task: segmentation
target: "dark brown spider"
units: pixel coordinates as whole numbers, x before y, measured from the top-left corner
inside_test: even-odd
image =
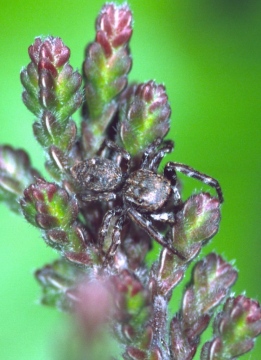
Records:
[[[128,217],[141,228],[147,232],[149,236],[165,247],[172,253],[184,258],[173,246],[172,242],[158,231],[152,223],[155,220],[170,224],[174,224],[174,216],[173,211],[164,211],[164,206],[172,196],[173,206],[177,206],[181,202],[177,184],[176,171],[182,172],[188,176],[199,180],[215,188],[220,202],[223,202],[222,192],[218,181],[206,175],[201,173],[186,165],[174,162],[168,162],[164,168],[163,175],[157,173],[159,165],[165,154],[172,151],[174,145],[172,141],[166,141],[162,142],[161,139],[157,139],[145,150],[139,169],[131,172],[131,155],[112,141],[107,140],[104,146],[118,154],[118,164],[115,159],[111,160],[103,157],[96,157],[83,161],[72,167],[71,174],[84,192],[80,197],[82,201],[86,201],[103,200],[107,201],[114,200],[119,195],[122,200],[122,206],[107,211],[104,216],[103,221],[98,234],[98,243],[102,246],[105,238],[107,235],[113,218],[114,222],[111,238],[111,244],[106,256],[107,259],[115,254],[117,248],[121,241],[121,235],[123,224]],[[122,160],[125,160],[125,171],[122,170]]]

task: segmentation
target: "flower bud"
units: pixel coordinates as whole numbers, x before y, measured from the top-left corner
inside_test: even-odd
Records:
[[[221,257],[213,253],[207,256],[201,261],[196,264],[193,270],[193,276],[185,291],[182,302],[182,308],[174,317],[171,322],[171,342],[172,350],[175,359],[179,360],[186,359],[192,359],[196,351],[201,333],[205,330],[209,323],[214,310],[225,298],[229,292],[230,288],[237,278],[237,273],[230,264],[226,263]]]
[[[21,81],[24,87],[23,100],[28,109],[34,113],[39,119],[34,125],[34,132],[37,139],[44,148],[54,145],[64,151],[68,151],[71,147],[75,140],[76,132],[76,127],[69,118],[82,104],[81,75],[77,72],[73,72],[72,68],[68,63],[70,55],[70,51],[63,43],[60,38],[49,36],[43,38],[36,38],[34,44],[30,46],[28,51],[32,62],[25,68],[21,72]]]
[[[157,138],[163,138],[169,130],[170,122],[170,114],[171,112],[164,85],[157,85],[154,81],[150,81],[139,85],[130,92],[131,97],[125,100],[125,105],[124,102],[120,114],[121,120],[118,126],[118,135],[120,140],[123,144],[124,148],[132,155],[140,154],[143,150]]]
[[[192,196],[186,201],[181,211],[177,215],[175,224],[172,229],[172,240],[177,250],[184,254],[185,257],[188,261],[195,257],[200,250],[202,245],[205,243],[217,233],[220,221],[220,204],[218,200],[207,193],[201,193]]]
[[[78,206],[76,200],[70,198],[65,190],[53,183],[49,183],[39,177],[35,184],[30,185],[24,192],[24,196],[21,201],[21,205],[23,213],[27,220],[34,225],[46,229],[52,229],[58,227],[67,227],[74,222],[78,214]]]
[[[254,338],[261,334],[261,311],[260,304],[254,300],[241,295],[235,298],[233,297],[228,298],[223,308],[223,311],[218,314],[214,322],[214,339],[211,341],[205,344],[202,350],[202,360],[208,360],[229,359],[236,358],[249,351],[254,347]]]
[[[183,321],[187,323],[188,327],[203,315],[208,314],[212,314],[213,310],[227,295],[231,287],[237,279],[237,272],[230,264],[226,262],[219,256],[214,253],[211,253],[202,260],[197,263],[196,264],[193,270],[193,275],[191,285],[186,290],[183,299],[182,311],[183,315]]]
[[[21,81],[25,89],[23,96],[24,104],[36,115],[39,117],[42,109],[47,109],[55,113],[59,121],[63,121],[71,115],[81,104],[81,100],[82,96],[79,91],[81,84],[81,78],[80,74],[73,72],[71,67],[68,63],[70,55],[70,50],[63,43],[60,38],[49,36],[45,38],[36,38],[34,44],[30,46],[28,50],[32,63],[22,70],[21,75]],[[77,102],[75,96],[80,99]]]

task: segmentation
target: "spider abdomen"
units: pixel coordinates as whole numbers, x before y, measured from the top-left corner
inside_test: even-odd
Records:
[[[168,199],[172,191],[170,182],[165,178],[161,175],[155,173],[149,170],[138,170],[130,175],[126,181],[125,185],[123,189],[124,198],[128,202],[137,206],[141,212],[152,212],[162,208],[162,207]]]
[[[97,192],[105,192],[113,190],[121,183],[122,179],[122,172],[120,168],[116,163],[111,160],[105,158],[97,157],[93,157],[95,158],[88,159],[77,164],[71,169],[72,176],[76,179],[80,186],[85,189]]]

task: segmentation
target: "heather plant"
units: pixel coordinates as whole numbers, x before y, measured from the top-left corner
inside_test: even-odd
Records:
[[[253,348],[256,336],[261,333],[261,312],[259,303],[242,295],[236,296],[230,291],[237,278],[237,270],[217,253],[211,253],[200,260],[196,260],[201,250],[218,231],[220,222],[220,210],[223,199],[221,187],[216,180],[184,164],[168,162],[162,173],[159,168],[162,159],[173,150],[174,142],[166,137],[170,128],[171,111],[165,87],[153,81],[129,84],[127,77],[132,64],[129,47],[133,29],[132,15],[128,5],[104,4],[96,22],[96,38],[86,48],[82,76],[69,65],[70,51],[60,39],[51,36],[37,37],[29,49],[30,63],[20,72],[23,89],[23,102],[36,118],[33,127],[34,136],[43,150],[46,159],[45,166],[50,176],[47,181],[31,164],[29,155],[23,150],[4,145],[0,146],[0,198],[12,211],[25,217],[28,222],[38,228],[46,244],[57,251],[59,259],[34,272],[42,290],[41,303],[72,314],[78,325],[79,346],[73,356],[78,359],[175,360],[189,360],[200,354],[200,360],[221,360],[236,359]],[[176,172],[193,177],[215,189],[217,197],[206,192],[195,193],[183,200],[182,187]],[[180,308],[174,315],[170,303],[176,288],[193,262],[191,277],[184,290]],[[146,259],[152,248],[154,239],[161,245],[160,253],[150,264]],[[204,345],[200,341],[201,335],[211,323],[213,335]],[[71,116],[82,107],[82,122],[78,129]],[[110,353],[108,333],[118,347],[118,355]]]

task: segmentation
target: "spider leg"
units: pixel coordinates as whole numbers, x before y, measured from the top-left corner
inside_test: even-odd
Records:
[[[110,140],[106,140],[105,143],[108,149],[114,150],[115,152],[119,153],[121,157],[119,165],[120,166],[121,161],[122,157],[126,162],[126,171],[127,175],[129,173],[129,169],[131,160],[131,157],[129,153],[125,150],[119,146],[114,142]]]
[[[172,140],[167,140],[161,145],[163,145],[156,153],[152,158],[149,165],[149,170],[150,170],[156,173],[160,164],[161,161],[167,153],[171,153],[174,147],[174,144]]]
[[[173,163],[169,163],[165,166],[164,171],[164,175],[171,183],[174,196],[174,201],[176,205],[180,204],[181,202],[181,196],[177,187],[177,177],[176,172],[174,167],[168,166],[168,165]]]
[[[161,143],[161,138],[158,138],[154,140],[145,150],[142,157],[141,168],[142,169],[147,169],[149,165],[150,159],[151,154],[155,154],[156,152],[156,150]]]
[[[116,194],[112,192],[104,192],[102,193],[98,193],[84,194],[80,194],[79,196],[80,200],[84,202],[99,201],[104,201],[108,202],[116,199]]]
[[[162,144],[161,148],[157,149],[161,144],[161,140],[162,139],[158,138],[146,149],[143,155],[141,167],[143,169],[147,169],[152,171],[156,173],[160,163],[163,158],[166,154],[166,153],[170,153],[173,150],[174,144],[172,140],[165,140]]]
[[[164,174],[170,173],[172,172],[174,177],[175,171],[176,170],[182,173],[183,173],[189,177],[191,177],[201,181],[206,184],[212,187],[216,190],[220,203],[224,201],[223,197],[222,190],[218,181],[215,179],[207,175],[196,170],[189,166],[179,163],[174,162],[170,162],[168,163],[167,163],[164,170]]]
[[[158,221],[162,221],[160,222],[171,224],[173,225],[175,221],[174,213],[172,212],[164,212],[162,213],[154,214],[150,214],[150,217],[155,220]]]
[[[183,260],[186,260],[184,256],[177,250],[172,246],[171,242],[167,239],[152,225],[151,221],[150,221],[137,211],[131,208],[128,208],[127,211],[128,216],[133,220],[133,222],[140,226],[149,236],[155,240],[164,247],[168,249],[172,254],[176,255]]]

